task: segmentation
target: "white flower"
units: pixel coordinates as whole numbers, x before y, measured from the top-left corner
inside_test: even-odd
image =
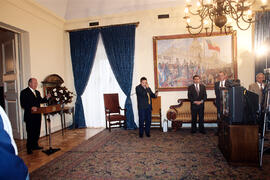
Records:
[[[63,98],[66,100],[67,100],[67,97]]]
[[[57,98],[56,97],[56,101],[59,101],[61,99]]]
[[[54,88],[53,90],[55,93],[56,89],[56,88]]]
[[[59,90],[60,93],[64,93],[63,92],[62,88],[61,90]]]
[[[57,92],[56,93],[55,91],[54,96],[57,96]]]

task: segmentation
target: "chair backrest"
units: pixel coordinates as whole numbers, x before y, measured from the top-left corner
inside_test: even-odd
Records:
[[[181,113],[191,114],[190,103],[190,101],[189,100],[185,100],[182,102],[182,106],[181,106],[177,108],[176,107],[178,114]]]
[[[205,108],[204,112],[210,114],[210,113],[215,114],[217,114],[217,109],[213,102],[214,101],[205,101]]]
[[[104,102],[105,110],[108,109],[109,109],[110,113],[120,113],[119,104],[118,94],[116,93],[112,94],[104,94]]]
[[[161,96],[156,97],[158,98],[152,98],[152,114],[155,115],[159,115],[160,114],[161,104]]]

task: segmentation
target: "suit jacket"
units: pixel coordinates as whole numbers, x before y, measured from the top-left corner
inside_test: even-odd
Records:
[[[220,92],[220,81],[216,81],[218,82],[215,82],[214,86],[216,98],[216,103],[217,111],[220,115],[220,99],[221,101]],[[227,83],[227,80],[225,80],[225,87]]]
[[[149,93],[150,97],[150,106],[152,110],[152,98],[156,98],[156,96],[151,90],[151,88],[147,88],[145,89],[141,84],[137,86],[136,87],[136,91],[137,99],[138,109],[145,109],[149,108],[148,97],[147,92]]]
[[[259,102],[261,105],[263,97],[263,93],[260,89],[259,85],[255,82],[256,83],[254,83],[250,85],[249,86],[249,91],[256,93],[259,97]],[[263,84],[264,86],[265,88],[265,84]]]
[[[199,85],[199,95],[197,94],[196,89],[194,84],[193,84],[188,87],[188,99],[190,100],[191,104],[191,108],[204,107],[204,102],[200,105],[199,106],[193,103],[195,101],[199,101],[203,100],[203,101],[207,100],[207,95],[205,86],[202,84]]]
[[[39,114],[32,114],[31,112],[31,108],[34,107],[40,107],[40,103],[44,103],[48,101],[47,100],[46,98],[41,98],[40,92],[36,90],[35,89],[36,97],[29,87],[28,87],[21,91],[20,95],[20,99],[21,105],[24,110],[24,121],[27,121],[29,119],[34,119],[39,120],[41,119],[41,115]]]

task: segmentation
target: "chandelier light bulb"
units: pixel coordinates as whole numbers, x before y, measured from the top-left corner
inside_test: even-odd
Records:
[[[252,17],[252,10],[249,9],[247,12],[247,16],[250,20]]]
[[[201,5],[201,4],[198,0],[197,2],[197,7],[200,7]]]
[[[207,0],[207,4],[211,4],[211,0]]]
[[[188,24],[189,24],[191,20],[189,19],[191,18],[187,18],[187,20],[186,20]]]
[[[262,4],[265,5],[267,4],[267,0],[261,0]]]
[[[186,3],[189,4],[190,4],[191,0],[186,0]]]
[[[184,11],[186,15],[187,13],[188,15],[189,9],[187,7],[186,7]]]
[[[208,25],[208,20],[204,20],[204,25]]]

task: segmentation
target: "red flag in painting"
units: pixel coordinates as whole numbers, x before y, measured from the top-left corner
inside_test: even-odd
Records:
[[[220,48],[217,46],[213,45],[211,41],[210,40],[206,40],[208,47],[208,49],[213,50],[220,52]]]

